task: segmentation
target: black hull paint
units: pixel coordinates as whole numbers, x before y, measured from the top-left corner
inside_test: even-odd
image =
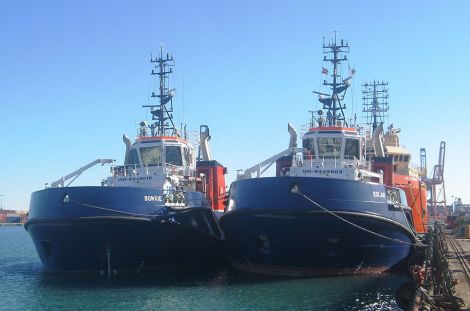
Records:
[[[384,191],[383,185],[379,185],[341,180],[323,180],[312,178],[280,177],[278,178],[263,178],[238,181],[232,184],[229,210],[221,219],[221,226],[225,233],[231,262],[238,269],[259,274],[286,276],[315,276],[365,274],[385,272],[401,265],[409,259],[416,247],[412,245],[417,241],[402,211],[390,209],[385,198],[374,198],[372,193]],[[293,184],[298,185],[302,192],[326,208],[345,220],[341,220],[314,205],[307,200],[289,191]],[[372,231],[375,235],[360,228]]]
[[[97,272],[108,274],[170,268],[211,266],[224,263],[226,251],[222,233],[212,210],[207,207],[193,207],[177,211],[163,211],[161,206],[146,207],[128,200],[135,197],[133,191],[142,194],[142,190],[138,188],[121,188],[125,190],[119,192],[105,187],[87,187],[83,189],[79,187],[47,189],[34,194],[30,208],[32,216],[24,226],[32,238],[45,270],[53,272]],[[147,213],[149,217],[125,215],[107,210],[85,207],[74,201],[94,202],[89,206],[99,206],[127,213]],[[68,195],[74,202],[63,202],[64,195]],[[147,190],[145,194],[158,195]],[[114,195],[107,201],[107,195]],[[127,203],[118,199],[128,199]],[[151,211],[159,211],[158,215]]]

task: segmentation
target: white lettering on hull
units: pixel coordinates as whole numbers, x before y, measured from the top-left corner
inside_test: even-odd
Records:
[[[374,198],[385,198],[385,192],[375,191],[372,192]]]
[[[162,196],[144,196],[144,201],[151,202],[159,201],[160,203],[162,200]]]
[[[118,178],[118,181],[122,182],[125,181],[145,181],[152,180],[152,177],[150,176],[142,176],[138,177],[122,177]]]

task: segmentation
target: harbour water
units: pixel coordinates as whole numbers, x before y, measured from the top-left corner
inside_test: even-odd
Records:
[[[211,271],[200,271],[196,273],[183,273],[120,275],[109,277],[94,275],[52,275],[43,272],[41,264],[29,236],[22,226],[0,227],[0,310],[399,310],[394,300],[395,292],[399,285],[406,280],[406,276],[384,275],[300,279],[261,277],[240,273],[226,267]]]

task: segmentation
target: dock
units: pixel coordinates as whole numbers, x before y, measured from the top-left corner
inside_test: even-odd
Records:
[[[447,231],[446,236],[446,242],[449,248],[449,268],[453,275],[455,280],[455,296],[461,298],[464,304],[462,310],[470,310],[470,239],[458,238],[453,234]]]
[[[427,310],[465,310],[470,311],[470,239],[458,236],[456,232],[451,230],[446,230],[444,224],[436,224],[432,230],[427,234],[427,242],[426,259],[423,267],[415,266],[412,272],[415,280],[414,291],[414,296],[408,308],[402,308],[406,310],[414,311]]]

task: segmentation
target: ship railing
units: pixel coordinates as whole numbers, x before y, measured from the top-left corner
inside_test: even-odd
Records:
[[[111,167],[111,175],[115,177],[118,176],[153,175],[156,173],[163,173],[169,175],[191,176],[195,176],[195,170],[188,166],[184,167],[175,165],[170,163],[155,163],[151,164],[147,164],[143,165],[135,164],[129,164],[122,166],[115,166]]]
[[[111,176],[115,177],[120,176],[132,176],[136,175],[138,170],[140,169],[140,165],[134,164],[128,164],[126,165],[116,165],[112,166],[110,170]]]
[[[360,164],[360,162],[355,156],[351,155],[345,155],[344,157],[344,161],[341,162],[341,166],[346,168],[350,167],[348,168],[358,167]]]
[[[165,173],[169,175],[189,176],[195,176],[196,174],[194,169],[189,166],[179,166],[172,164],[168,163],[164,163],[163,166],[165,170]]]
[[[311,157],[311,159],[303,157],[303,166],[320,166],[324,167],[326,166],[330,167],[355,168],[363,168],[367,166],[366,161],[359,160],[354,156],[346,156],[343,158],[327,158]]]
[[[196,148],[200,145],[200,135],[199,131],[192,130],[188,130],[183,128],[176,128],[176,132],[177,132],[174,136],[186,141],[187,142],[191,145]],[[135,136],[137,138],[149,138],[154,137],[150,135],[152,134],[147,133],[146,135],[142,135],[140,127],[136,129]],[[159,135],[155,135],[156,138]]]

